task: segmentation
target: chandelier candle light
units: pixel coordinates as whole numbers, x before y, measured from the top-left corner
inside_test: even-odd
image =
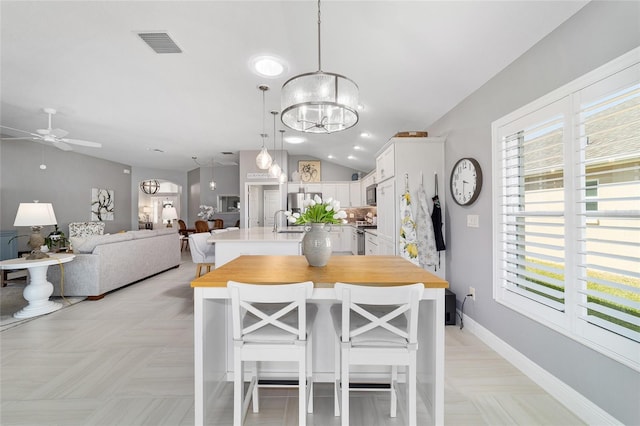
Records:
[[[359,93],[359,88],[353,80],[341,75],[322,71],[321,60],[321,25],[320,0],[318,0],[318,71],[295,76],[284,83],[281,93],[281,102],[282,110],[281,119],[284,125],[294,130],[312,133],[330,133],[345,130],[355,125],[359,118],[357,110]]]
[[[262,91],[263,112],[262,117],[263,127],[263,131],[261,135],[262,139],[262,148],[260,152],[256,158],[256,164],[259,169],[265,170],[269,169],[272,163],[272,158],[268,152],[265,146],[265,139],[266,135],[265,126],[265,92],[269,90],[269,86],[263,84],[258,86],[258,89]]]

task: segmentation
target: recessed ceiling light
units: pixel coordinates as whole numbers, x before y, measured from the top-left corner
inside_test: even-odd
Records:
[[[355,156],[351,155],[350,155],[346,158],[350,160],[355,160],[356,158]]]
[[[358,104],[357,107],[358,110],[363,111],[365,108],[363,104]]]
[[[353,146],[354,150],[361,150],[362,148],[360,146],[356,145]]]
[[[147,148],[148,151],[156,152],[160,153],[164,153],[165,151],[161,149],[157,148]]]
[[[285,71],[286,66],[283,60],[274,56],[263,55],[252,58],[250,62],[252,70],[259,75],[263,77],[274,78],[281,76]]]
[[[364,132],[363,132],[359,135],[363,138],[367,138],[371,136],[370,133]]]
[[[290,144],[299,144],[305,142],[305,138],[295,136],[285,137],[285,141]]]
[[[330,153],[327,157],[327,158],[332,159],[336,158],[332,155]]]

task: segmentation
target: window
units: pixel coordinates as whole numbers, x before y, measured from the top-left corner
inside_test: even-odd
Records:
[[[637,59],[640,48],[525,107],[493,123],[494,192],[494,293],[496,300],[636,369],[640,369],[640,67]]]

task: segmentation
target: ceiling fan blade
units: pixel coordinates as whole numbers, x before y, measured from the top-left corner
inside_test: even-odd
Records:
[[[25,136],[23,137],[7,137],[9,138],[2,137],[1,140],[39,140],[38,138],[34,137]]]
[[[57,128],[52,130],[48,133],[58,138],[63,138],[68,135],[69,132],[65,130]]]
[[[64,142],[59,141],[55,141],[50,143],[54,144],[52,145],[59,149],[65,151],[72,151],[72,147],[66,143]]]
[[[66,139],[61,139],[62,142],[64,142],[81,146],[89,147],[94,148],[101,148],[102,144],[100,143],[82,140],[76,139],[68,139],[64,138]]]
[[[28,131],[23,130],[14,128],[7,126],[0,125],[0,129],[1,128],[7,129],[24,133],[30,134],[30,135],[38,137],[39,135],[32,133]]]

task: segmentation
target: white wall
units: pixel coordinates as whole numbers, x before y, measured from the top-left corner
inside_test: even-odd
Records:
[[[445,169],[449,174],[455,162],[462,157],[475,157],[480,163],[484,175],[482,193],[473,205],[466,207],[456,206],[447,190],[446,232],[447,250],[447,278],[460,303],[469,286],[476,288],[476,301],[465,303],[465,314],[599,406],[624,424],[640,424],[640,412],[638,405],[640,394],[640,374],[495,302],[492,297],[492,287],[491,126],[493,121],[640,45],[640,2],[593,1],[439,120],[428,128],[431,135],[447,135],[445,147]],[[466,228],[466,218],[468,214],[480,215],[480,228]]]

